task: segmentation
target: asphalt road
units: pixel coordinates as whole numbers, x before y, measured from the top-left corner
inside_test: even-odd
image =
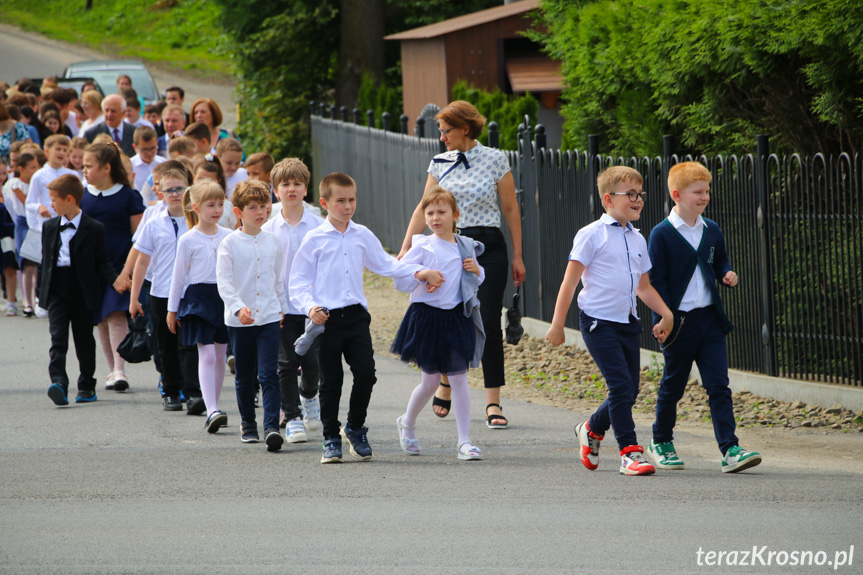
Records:
[[[85,48],[49,39],[37,34],[23,31],[15,27],[0,24],[0,79],[11,85],[22,77],[38,78],[53,75],[60,75],[69,63],[87,60],[130,59],[126,56],[107,55]],[[150,67],[150,71],[160,92],[172,85],[180,85],[186,92],[184,107],[187,111],[195,100],[202,97],[211,97],[219,104],[224,116],[223,127],[231,129],[236,126],[235,104],[233,97],[233,86],[229,84],[213,84]],[[114,86],[102,86],[107,93],[113,90]]]
[[[612,441],[605,442],[597,472],[587,472],[577,461],[572,426],[585,414],[510,400],[504,406],[515,424],[506,431],[488,430],[482,423],[482,395],[474,389],[472,438],[485,452],[481,462],[456,461],[454,419],[438,420],[427,408],[418,423],[424,454],[411,458],[400,451],[394,426],[418,377],[415,371],[393,360],[378,357],[378,378],[367,421],[375,460],[321,466],[319,431],[309,441],[269,454],[262,445],[241,445],[230,375],[222,397],[232,425],[213,437],[203,431],[203,418],[162,411],[155,385],[152,363],[128,366],[131,393],[100,392],[97,403],[57,409],[47,397],[47,320],[0,317],[0,573],[575,573],[813,573],[833,571],[829,566],[699,567],[697,552],[745,550],[767,546],[767,551],[824,551],[832,563],[836,553],[858,547],[852,564],[837,571],[860,574],[863,556],[860,533],[863,489],[860,474],[763,465],[741,475],[721,475],[716,454],[686,458],[687,470],[634,478],[619,475]],[[98,375],[106,372],[100,352]]]

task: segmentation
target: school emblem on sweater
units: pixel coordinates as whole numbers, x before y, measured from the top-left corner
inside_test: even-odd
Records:
[[[708,263],[711,263],[712,265],[714,258],[714,247],[711,247],[710,250],[708,259]]]

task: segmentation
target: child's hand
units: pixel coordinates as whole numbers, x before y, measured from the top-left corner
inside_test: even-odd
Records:
[[[177,312],[169,312],[167,313],[166,322],[169,330],[172,334],[176,334],[176,327],[181,324],[177,319]]]
[[[428,293],[431,293],[441,286],[445,280],[440,272],[436,270],[431,270],[427,269],[415,274],[416,279],[427,284],[426,288]]]
[[[552,325],[547,332],[545,339],[554,346],[558,346],[565,342],[565,336],[563,328]]]
[[[282,313],[280,313],[280,319],[279,326],[280,324],[280,329],[283,328],[284,318],[284,314]]]
[[[310,319],[316,324],[320,325],[324,324],[327,320],[329,316],[328,310],[325,308],[316,306],[312,308],[312,310],[309,315]]]
[[[480,271],[479,266],[474,259],[470,258],[466,258],[463,262],[463,270],[473,273],[479,277]]]
[[[130,315],[133,319],[139,315],[143,316],[144,312],[142,306],[139,301],[130,301],[129,310]]]
[[[250,325],[254,323],[254,318],[252,317],[251,310],[247,307],[242,307],[237,314],[237,316],[242,325]]]
[[[121,294],[131,289],[131,281],[129,278],[122,276],[118,276],[113,285],[116,292]]]
[[[40,205],[38,209],[38,211],[39,215],[46,218],[50,218],[51,216],[50,210],[45,206],[44,205]]]
[[[725,275],[722,280],[724,284],[730,287],[735,287],[738,282],[738,278],[737,274],[733,271],[728,271]]]
[[[653,336],[661,343],[665,341],[673,329],[674,323],[674,319],[673,314],[662,318],[652,329]]]

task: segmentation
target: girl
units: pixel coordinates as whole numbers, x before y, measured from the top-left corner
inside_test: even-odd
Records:
[[[87,190],[81,202],[81,211],[105,225],[107,252],[115,269],[122,270],[114,286],[117,291],[107,285],[103,287],[103,297],[102,308],[95,319],[98,323],[99,335],[110,373],[106,379],[106,390],[124,391],[130,387],[124,372],[125,363],[116,350],[128,331],[126,313],[129,307],[129,294],[125,293],[131,286],[131,265],[125,265],[132,245],[132,235],[138,227],[145,209],[141,196],[130,187],[127,174],[122,165],[120,148],[113,142],[109,144],[93,144],[85,150],[83,163],[84,175],[88,183]]]
[[[20,255],[20,251],[29,230],[27,222],[25,205],[31,179],[44,163],[44,153],[41,161],[34,153],[24,152],[18,156],[15,171],[16,176],[11,181],[9,187],[10,191],[6,200],[7,206],[11,206],[15,214],[15,251],[17,263],[20,273],[20,281],[24,306],[21,312],[26,317],[33,317],[36,300],[35,292],[38,267],[38,263],[30,261]]]
[[[52,110],[44,114],[41,120],[43,128],[40,132],[40,137],[43,142],[52,135],[57,134],[61,134],[71,138],[71,132],[61,121],[59,114]]]
[[[89,143],[83,137],[76,137],[71,139],[71,144],[69,158],[66,167],[74,171],[83,179],[83,160],[84,152]]]
[[[219,243],[232,232],[218,224],[224,210],[225,196],[223,188],[216,183],[205,179],[187,189],[183,198],[183,205],[190,231],[179,238],[168,304],[167,324],[173,334],[181,324],[180,341],[181,345],[197,345],[199,361],[198,365],[200,385],[208,416],[204,426],[207,432],[216,433],[221,426],[227,425],[227,415],[219,409],[218,403],[224,378],[228,333],[224,321],[224,304],[218,292],[216,281],[216,256]]]
[[[219,184],[224,191],[227,185],[223,170],[219,158],[212,154],[206,154],[201,162],[196,164],[194,172],[194,179],[195,183],[206,180],[212,180]],[[232,205],[230,201],[226,198],[224,204],[224,211],[220,221],[219,225],[227,228],[232,231],[237,228],[238,221],[233,212]]]
[[[448,375],[451,387],[459,437],[457,455],[460,460],[482,460],[481,450],[470,442],[470,398],[466,369],[478,366],[485,339],[476,298],[477,288],[484,279],[484,270],[476,263],[476,257],[484,251],[481,243],[454,233],[459,214],[454,196],[439,186],[434,186],[424,195],[420,207],[433,236],[414,236],[411,247],[402,261],[440,270],[446,282],[439,289],[427,289],[415,280],[396,283],[399,291],[411,291],[411,302],[390,350],[400,355],[403,361],[415,361],[422,371],[422,382],[413,390],[405,414],[396,420],[401,448],[410,455],[418,455],[421,451],[415,431],[416,418],[437,389],[442,374]],[[462,296],[470,296],[467,302]]]

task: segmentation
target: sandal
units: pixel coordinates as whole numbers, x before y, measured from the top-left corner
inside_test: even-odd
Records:
[[[501,414],[495,414],[489,415],[488,412],[489,408],[494,406],[502,409],[501,405],[496,403],[491,403],[486,405],[486,416],[487,414],[486,426],[491,429],[506,429],[508,425],[508,419]],[[493,423],[493,421],[498,421],[498,423]],[[501,421],[504,423],[499,423]]]
[[[461,442],[458,447],[458,454],[457,458],[460,460],[482,460],[482,455],[481,450],[470,442]]]
[[[437,406],[447,410],[445,414],[440,414],[433,410],[436,416],[443,418],[447,416],[451,408],[451,399],[446,400],[439,398],[435,395],[432,402],[433,408]],[[439,385],[442,387],[450,388],[450,385],[441,382]]]
[[[28,305],[29,306],[25,306],[22,312],[23,317],[27,318],[32,317],[35,315],[35,311],[34,311],[33,307]]]
[[[403,430],[416,430],[415,426],[410,427],[403,425],[402,420],[403,416],[399,416],[396,421],[400,444],[403,451],[404,451],[410,455],[419,455],[421,451],[418,438],[406,438],[403,434]]]

